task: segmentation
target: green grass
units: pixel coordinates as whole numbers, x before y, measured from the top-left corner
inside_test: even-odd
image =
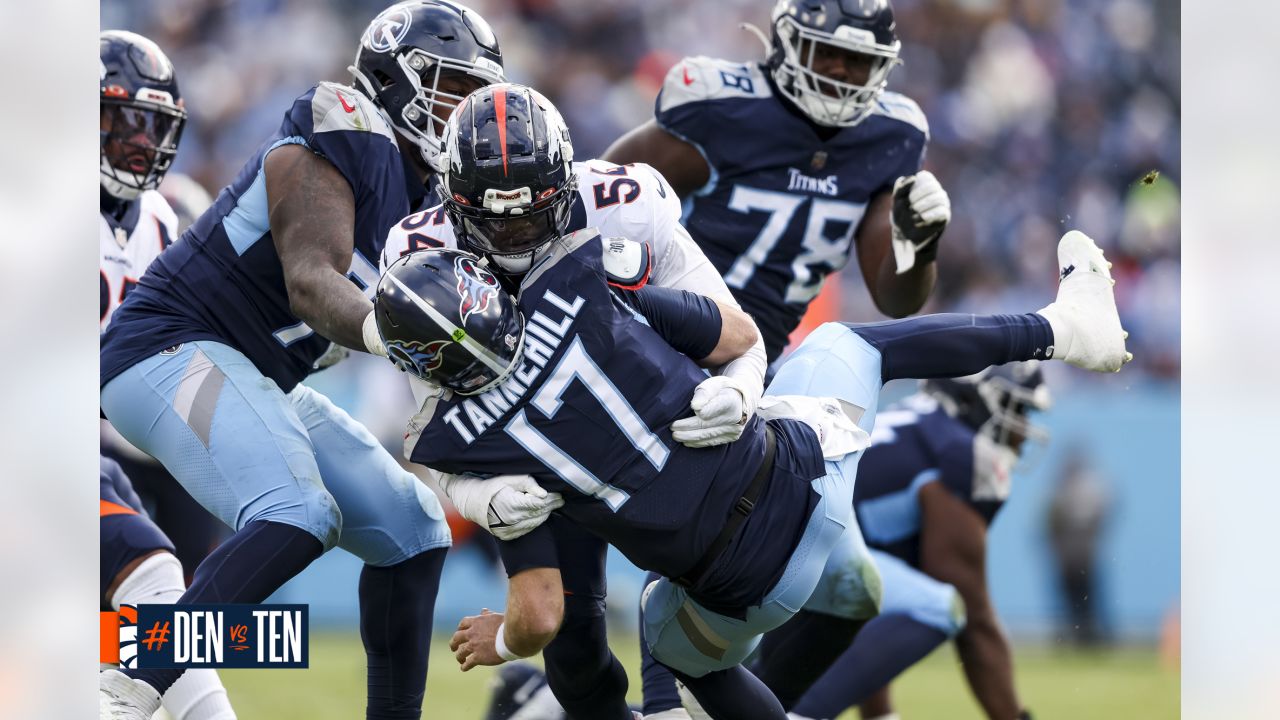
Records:
[[[1155,720],[1179,717],[1179,674],[1161,667],[1154,650],[1124,649],[1091,653],[1057,652],[1035,647],[1022,647],[1015,650],[1020,694],[1037,718]],[[310,670],[223,670],[223,678],[240,720],[352,720],[364,717],[364,657],[357,637],[350,633],[315,632],[311,638]],[[950,648],[946,646],[906,673],[893,688],[896,708],[906,720],[933,718],[960,720],[981,718]],[[479,668],[464,674],[457,670],[444,638],[438,638],[433,647],[424,717],[428,720],[479,720],[487,705],[490,668]],[[619,637],[612,643],[632,679],[631,700],[639,702],[636,638]],[[842,718],[857,718],[851,711]]]

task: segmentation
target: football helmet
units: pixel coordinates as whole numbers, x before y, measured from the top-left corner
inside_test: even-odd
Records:
[[[466,98],[447,123],[445,131],[446,167],[441,179],[444,207],[462,246],[490,260],[498,270],[513,277],[527,273],[551,242],[561,237],[568,225],[578,180],[572,164],[573,152],[569,131],[557,109],[543,95],[523,85],[499,84],[480,89]]]
[[[922,382],[922,390],[935,399],[946,412],[997,443],[1020,453],[1024,442],[1029,440],[1043,444],[1047,442],[1049,435],[1046,429],[1031,422],[1029,415],[1032,411],[1046,411],[1051,405],[1051,396],[1038,360],[997,366],[971,376],[954,379],[930,379]]]
[[[405,255],[390,266],[380,279],[374,300],[375,321],[391,362],[413,376],[464,395],[483,393],[504,381],[516,368],[522,357],[524,341],[524,321],[514,299],[502,289],[497,278],[482,267],[479,258],[458,249],[429,249]]]
[[[173,162],[187,115],[179,90],[173,64],[154,42],[140,35],[124,31],[105,31],[100,34],[100,182],[103,189],[114,198],[127,201],[135,199],[144,191],[156,188]]]
[[[486,21],[477,12],[444,0],[409,0],[391,6],[378,15],[365,30],[353,65],[349,68],[360,90],[387,112],[396,131],[417,147],[428,168],[440,172],[441,132],[448,114],[466,94],[477,87],[503,81],[502,56],[497,39]]]
[[[794,104],[814,122],[823,126],[850,127],[858,124],[870,113],[884,88],[891,70],[898,64],[901,44],[896,35],[894,14],[888,0],[778,0],[772,11],[772,30],[767,66],[780,93]]]

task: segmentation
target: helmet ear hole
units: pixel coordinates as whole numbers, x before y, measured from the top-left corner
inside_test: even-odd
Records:
[[[395,80],[386,73],[380,70],[375,70],[373,73],[374,78],[377,82],[380,90],[385,90],[395,85]]]

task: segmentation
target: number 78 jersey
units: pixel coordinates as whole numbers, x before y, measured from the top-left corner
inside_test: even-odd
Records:
[[[872,199],[891,190],[896,179],[920,171],[928,137],[926,118],[913,101],[897,93],[883,92],[872,113],[858,125],[847,128],[818,128],[776,94],[771,78],[760,66],[694,56],[680,61],[668,74],[657,101],[656,121],[664,130],[698,148],[710,168],[709,182],[686,199],[683,219],[685,227],[718,270],[744,310],[754,317],[762,333],[770,362],[779,355],[827,275],[844,267],[851,252],[854,236]]]

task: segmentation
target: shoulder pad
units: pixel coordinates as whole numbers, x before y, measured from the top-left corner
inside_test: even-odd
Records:
[[[660,94],[658,112],[664,112],[686,103],[719,99],[768,97],[771,91],[760,67],[754,63],[741,63],[700,56],[684,58],[668,71]]]
[[[390,124],[380,109],[362,93],[351,87],[330,82],[322,82],[317,85],[311,98],[312,134],[334,131],[348,131],[371,132],[383,135],[393,142],[395,141]]]
[[[876,103],[875,113],[890,118],[897,120],[912,126],[928,137],[929,133],[927,118],[916,102],[907,96],[898,93],[885,91]]]
[[[648,243],[639,243],[622,237],[603,238],[603,265],[608,283],[612,286],[627,290],[637,290],[646,284],[652,269],[651,251]]]

